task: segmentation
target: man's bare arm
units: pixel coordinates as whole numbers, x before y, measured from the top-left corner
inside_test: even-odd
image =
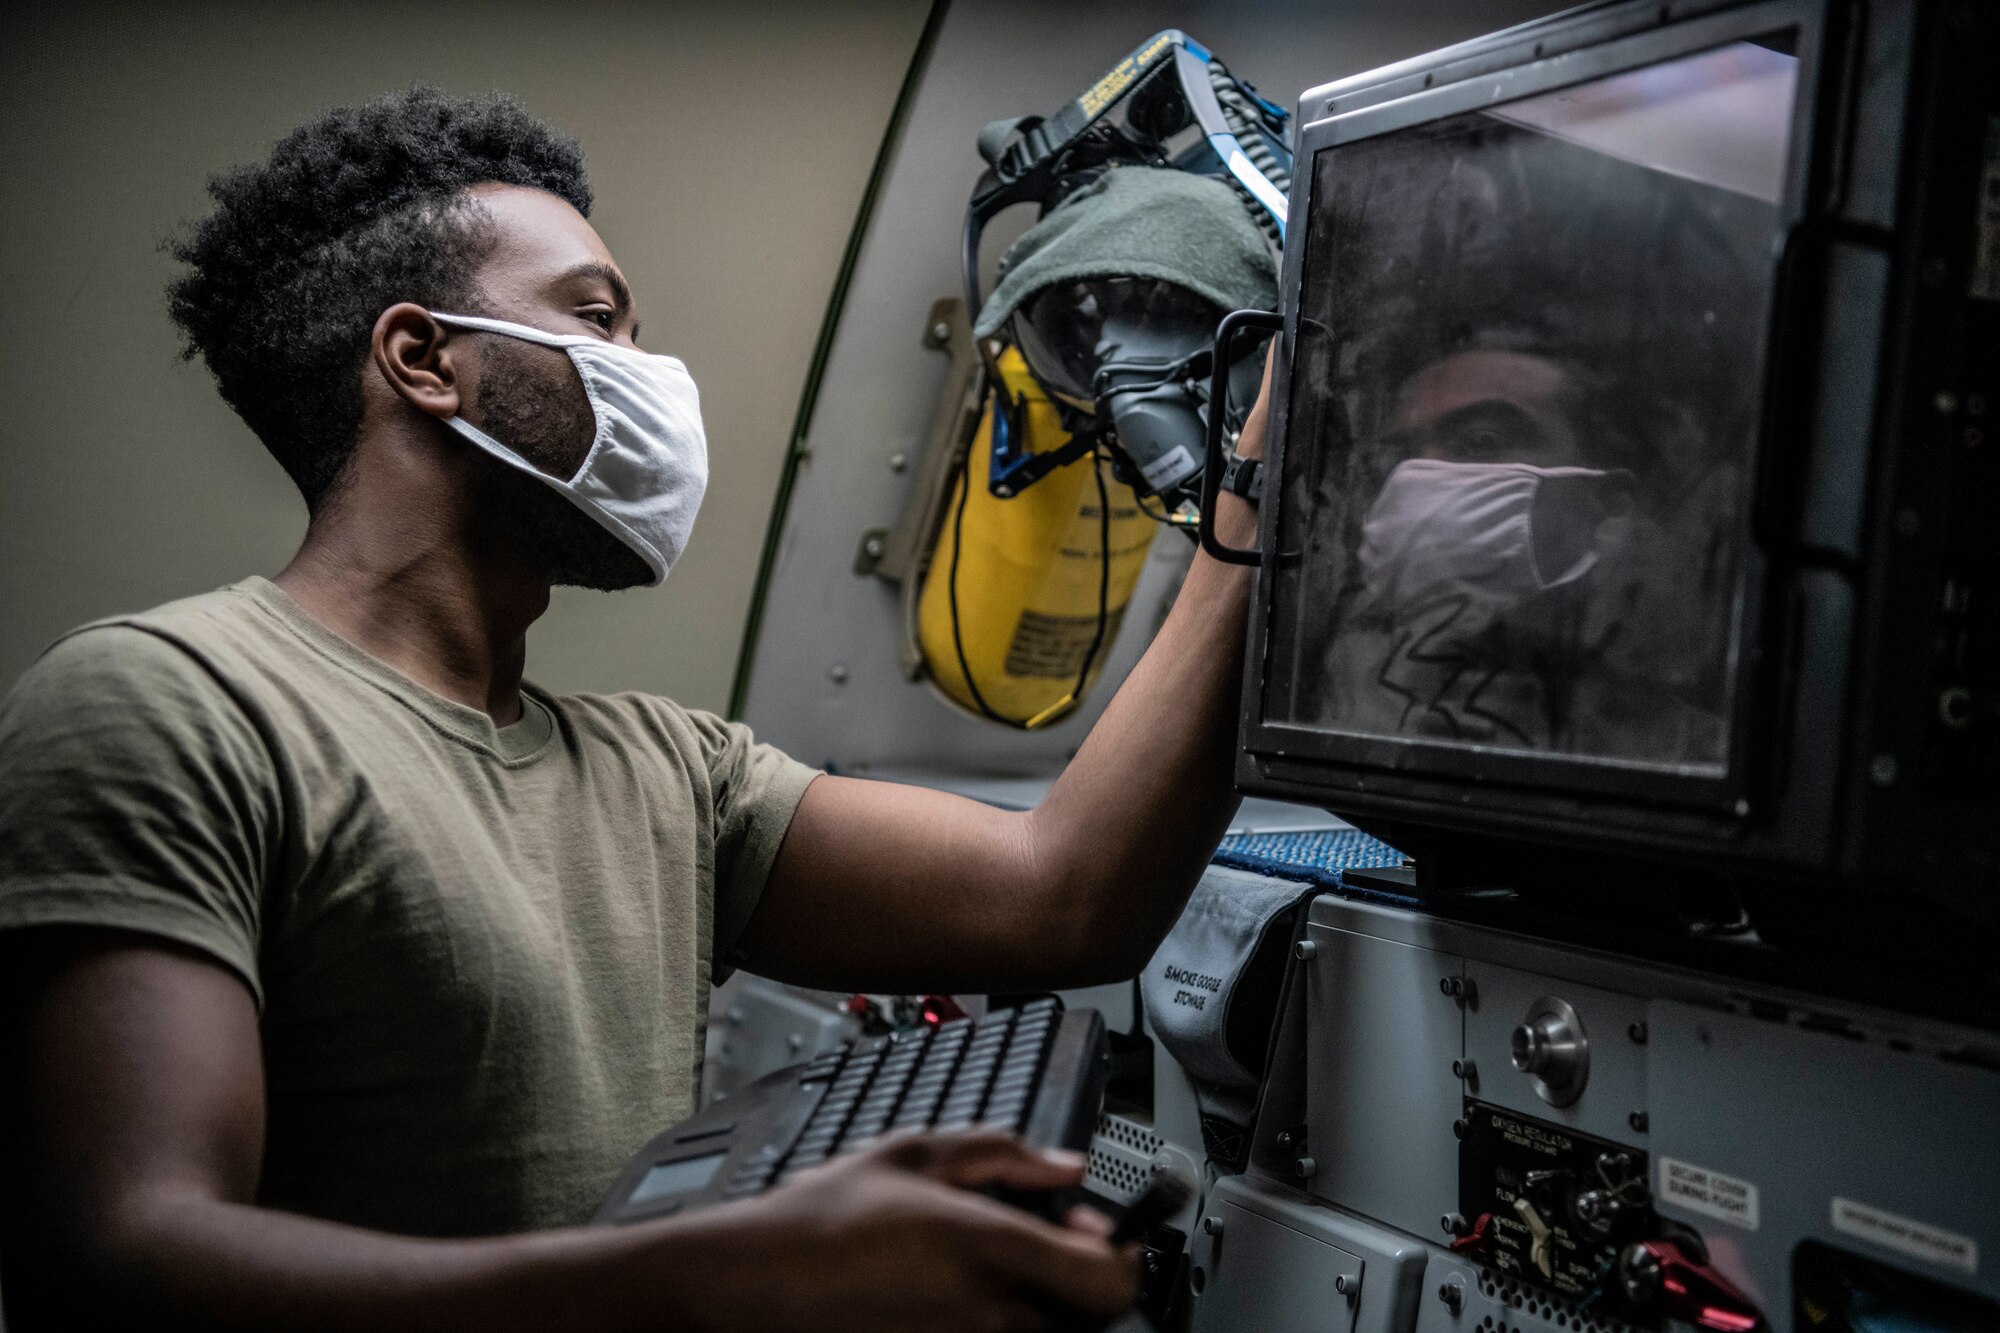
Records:
[[[800,803],[743,946],[747,966],[765,976],[832,988],[970,991],[1066,986],[1123,978],[1137,972],[1176,919],[1238,805],[1233,783],[1234,737],[1251,574],[1198,554],[1165,625],[1071,762],[1033,812],[1003,811],[954,795],[893,784],[824,776],[813,783]],[[1254,536],[1254,514],[1234,496],[1224,496],[1221,537],[1241,546]],[[1260,449],[1266,411],[1261,398],[1244,430],[1243,452]]]
[[[1041,1190],[1075,1183],[1081,1164],[1051,1161],[999,1136],[935,1136],[886,1145],[755,1199],[664,1222],[465,1241],[409,1240],[255,1206],[265,1104],[256,1013],[244,983],[216,963],[139,936],[47,929],[0,935],[0,1087],[0,1288],[16,1333],[73,1327],[369,1329],[738,1328],[837,1330],[970,1327],[1000,1311],[1006,1328],[1051,1327],[1066,1306],[1110,1315],[1132,1300],[1132,1266],[1095,1232],[1053,1227],[968,1190],[985,1185]]]

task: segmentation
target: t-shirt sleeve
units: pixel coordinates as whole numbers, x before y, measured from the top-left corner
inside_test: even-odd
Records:
[[[240,973],[262,1004],[257,965],[262,887],[280,822],[277,783],[268,750],[241,708],[190,654],[147,630],[109,624],[84,630],[58,642],[33,665],[0,703],[0,931],[47,924],[115,927],[168,939],[203,952]]]
[[[736,944],[760,901],[787,829],[805,790],[820,772],[757,740],[747,726],[691,709],[687,714],[698,738],[709,773],[713,801],[716,854],[716,887],[713,913],[714,955],[718,979],[726,966],[734,966]]]

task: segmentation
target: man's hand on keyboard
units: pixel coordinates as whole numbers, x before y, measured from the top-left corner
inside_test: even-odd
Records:
[[[1136,1254],[1109,1243],[1109,1223],[1089,1209],[1073,1210],[1066,1225],[1054,1225],[977,1191],[1041,1192],[1071,1188],[1083,1177],[1084,1160],[1077,1154],[1040,1152],[1003,1133],[956,1133],[901,1136],[812,1170],[755,1198],[702,1211],[678,1224],[704,1233],[675,1250],[677,1261],[698,1255],[705,1276],[697,1283],[700,1326],[818,1333],[1074,1329],[1106,1321],[1132,1307],[1138,1292]]]

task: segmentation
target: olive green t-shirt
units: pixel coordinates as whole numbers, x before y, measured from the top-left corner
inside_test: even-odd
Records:
[[[645,694],[557,697],[525,685],[524,716],[510,727],[428,692],[313,621],[273,583],[258,579],[77,631],[54,644],[0,703],[0,929],[67,923],[125,928],[190,946],[237,973],[259,1003],[268,1112],[260,1203],[407,1235],[487,1235],[586,1221],[630,1153],[694,1107],[710,981],[752,914],[793,811],[816,772],[753,740],[747,729]]]

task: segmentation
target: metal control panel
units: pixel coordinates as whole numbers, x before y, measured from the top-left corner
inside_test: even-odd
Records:
[[[1461,1249],[1478,1254],[1497,1272],[1578,1303],[1624,1305],[1614,1285],[1620,1253],[1627,1244],[1656,1235],[1646,1153],[1477,1102],[1466,1103],[1459,1154],[1459,1212],[1465,1220]]]
[[[1292,1070],[1277,1069],[1251,1172],[1211,1191],[1190,1247],[1196,1329],[1345,1327],[1401,1333],[1627,1333],[1632,1330],[1842,1329],[1839,1304],[1927,1317],[1942,1330],[2000,1328],[2000,1042],[1990,1032],[1773,989],[1729,975],[1666,967],[1347,898],[1315,899],[1301,943]],[[1353,1273],[1334,1253],[1403,1255]],[[1272,1264],[1276,1253],[1320,1256],[1318,1263]],[[1350,1290],[1327,1297],[1327,1282],[1345,1274]],[[1421,1269],[1397,1245],[1422,1247]]]

